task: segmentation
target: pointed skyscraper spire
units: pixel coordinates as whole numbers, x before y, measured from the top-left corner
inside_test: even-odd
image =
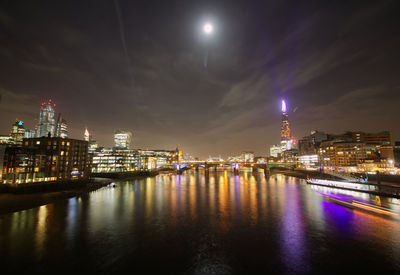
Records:
[[[282,141],[291,139],[291,133],[288,118],[286,102],[283,98],[282,103],[282,116],[281,135],[281,139]]]

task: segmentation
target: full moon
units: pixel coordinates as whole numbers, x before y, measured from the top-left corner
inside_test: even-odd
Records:
[[[213,25],[209,23],[206,23],[203,27],[203,31],[207,34],[211,34],[213,31]]]

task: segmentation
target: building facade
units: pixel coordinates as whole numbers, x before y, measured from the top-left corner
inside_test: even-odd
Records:
[[[281,141],[287,141],[291,139],[291,134],[289,122],[288,117],[287,108],[285,100],[282,100],[282,109],[281,107],[282,113],[281,132]]]
[[[130,147],[132,140],[132,133],[128,131],[123,131],[119,130],[115,132],[114,137],[114,147],[120,149],[130,149]]]
[[[13,138],[9,135],[1,135],[0,138],[0,145],[13,145],[14,141],[13,143]]]
[[[54,135],[56,137],[67,138],[68,136],[68,125],[65,119],[59,113],[57,121],[56,131]]]
[[[129,172],[137,170],[139,166],[139,161],[140,161],[138,152],[135,150],[129,150],[107,149],[103,149],[98,152],[97,151],[93,153],[93,157],[92,170],[93,173],[106,173],[125,172]]]
[[[356,142],[341,142],[329,141],[325,141],[321,143],[319,150],[320,166],[337,167],[356,166],[364,161],[367,157],[366,153],[365,144]]]
[[[32,138],[36,137],[36,132],[35,130],[25,129],[24,138]]]
[[[25,130],[23,125],[23,121],[19,121],[17,120],[13,125],[12,127],[11,136],[13,144],[17,146],[22,146],[23,138],[24,140]]]
[[[91,165],[88,153],[88,145],[86,141],[56,137],[50,138],[44,137],[40,138],[24,139],[22,147],[8,147],[5,149],[2,173],[2,183],[15,184],[38,182],[83,179],[88,178],[90,174]]]
[[[51,98],[48,102],[43,102],[40,107],[40,111],[37,128],[36,137],[42,137],[55,136],[56,130],[57,125],[55,115],[55,107],[56,105],[52,102]]]

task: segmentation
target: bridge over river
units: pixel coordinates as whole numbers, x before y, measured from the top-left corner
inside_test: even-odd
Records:
[[[200,169],[205,169],[206,171],[213,170],[232,170],[236,174],[238,174],[240,170],[249,170],[254,171],[260,169],[262,169],[265,173],[269,173],[271,168],[280,168],[293,169],[296,167],[296,163],[291,163],[273,162],[265,163],[243,162],[217,161],[193,161],[189,162],[183,162],[175,164],[168,164],[156,166],[159,171],[168,170],[176,170],[177,174],[182,174],[186,170],[194,169],[197,171]]]

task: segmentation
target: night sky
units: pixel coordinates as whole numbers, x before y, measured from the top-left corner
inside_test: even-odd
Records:
[[[126,0],[112,1],[17,1],[13,0],[0,3],[0,134],[7,134],[16,118],[24,120],[26,128],[33,128],[42,101],[52,98],[69,124],[70,137],[82,139],[86,125],[100,145],[112,147],[114,130],[121,129],[133,131],[133,148],[174,149],[179,143],[184,152],[200,157],[236,155],[247,149],[265,157],[270,145],[278,142],[280,135],[280,100],[285,97],[288,102],[289,118],[294,136],[300,138],[315,129],[337,134],[350,129],[372,132],[390,130],[394,140],[400,140],[400,36],[399,1],[170,1],[130,1]],[[215,25],[213,36],[207,37],[201,32],[202,24],[208,20]],[[204,58],[208,51],[208,65],[204,67]]]

